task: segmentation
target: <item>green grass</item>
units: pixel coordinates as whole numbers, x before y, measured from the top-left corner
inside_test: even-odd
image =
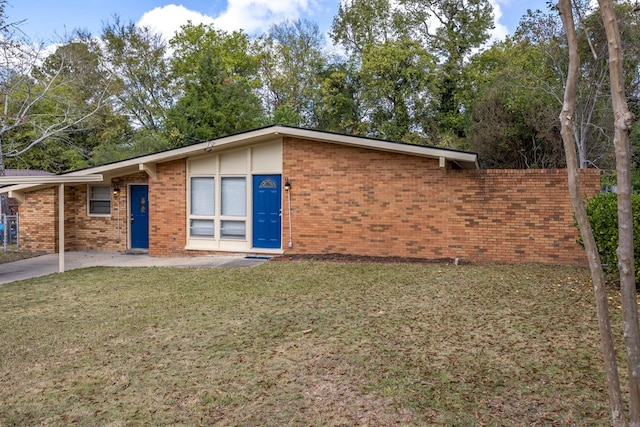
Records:
[[[6,251],[2,250],[2,246],[0,244],[0,264],[31,258],[37,256],[44,254],[42,253],[32,252],[16,251],[11,249],[11,247]]]
[[[533,266],[468,265],[346,264],[311,262],[273,262],[247,269],[92,268],[1,286],[0,296],[0,425],[218,425],[222,426],[427,425],[606,425],[610,421],[591,290],[586,269]]]

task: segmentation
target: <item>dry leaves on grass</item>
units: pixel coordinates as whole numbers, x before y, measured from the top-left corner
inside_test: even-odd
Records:
[[[277,426],[288,425],[442,425],[523,424],[538,425],[595,424],[609,417],[590,289],[583,285],[588,273],[583,269],[533,266],[295,262],[275,262],[248,269],[91,268],[3,286],[0,291],[0,377],[0,425],[245,425]]]

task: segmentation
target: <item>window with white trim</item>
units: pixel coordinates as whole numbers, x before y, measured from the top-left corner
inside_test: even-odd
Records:
[[[247,203],[247,177],[225,176],[219,177],[220,189],[216,188],[214,176],[192,176],[190,180],[189,236],[199,238],[218,238],[224,240],[242,240],[246,238]]]
[[[221,177],[221,208],[220,237],[228,239],[244,239],[246,235],[246,201],[247,197],[246,184],[246,177]]]
[[[90,185],[88,192],[88,214],[95,216],[109,216],[111,213],[111,185]]]
[[[192,177],[190,181],[191,186],[190,193],[190,235],[196,237],[207,237],[211,238],[215,237],[215,177]]]

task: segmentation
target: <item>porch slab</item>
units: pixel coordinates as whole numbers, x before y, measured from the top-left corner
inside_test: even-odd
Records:
[[[110,252],[71,251],[65,253],[65,271],[96,266],[131,267],[193,267],[252,267],[263,263],[269,259],[265,257],[248,257],[244,255],[216,255],[185,257],[151,257],[145,254],[137,254],[133,255]],[[8,263],[0,264],[0,285],[17,281],[58,273],[59,261],[58,254],[48,254],[40,256]]]

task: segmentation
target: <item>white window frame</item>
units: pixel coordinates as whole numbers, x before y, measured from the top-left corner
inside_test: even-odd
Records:
[[[112,195],[111,186],[108,184],[98,184],[96,185],[88,185],[87,192],[87,212],[88,216],[95,217],[110,217],[112,213]],[[109,212],[102,212],[96,213],[93,209],[93,202],[108,202]],[[94,196],[94,188],[99,188],[97,187],[101,187],[107,190],[107,197],[98,198]]]
[[[217,232],[217,223],[219,222],[216,217],[218,207],[217,198],[217,194],[218,188],[216,176],[212,175],[194,175],[189,178],[188,182],[189,186],[188,190],[189,192],[188,229],[189,237],[192,238],[209,240],[214,239],[219,235]],[[211,214],[193,213],[193,179],[206,178],[213,180],[213,211]],[[213,235],[197,234],[192,234],[193,225],[193,221],[210,221],[213,225]]]
[[[248,184],[249,180],[246,175],[222,174],[218,174],[204,175],[199,174],[189,176],[188,183],[189,200],[187,208],[188,210],[188,239],[219,242],[224,241],[247,242],[249,230],[248,222],[249,192]],[[194,178],[212,178],[214,183],[214,215],[207,215],[193,214],[193,200],[192,187]],[[239,212],[232,214],[222,215],[223,203],[223,181],[229,178],[235,178],[244,180],[243,207],[243,213]],[[213,221],[213,236],[192,234],[192,220]],[[229,229],[232,233],[224,233],[225,230],[224,226],[231,226]],[[234,234],[234,228],[236,232],[242,229],[243,234]],[[243,226],[239,227],[239,223],[243,223]]]
[[[219,223],[219,235],[221,240],[232,240],[247,241],[247,197],[248,193],[247,182],[248,181],[246,175],[222,175],[220,178],[220,195],[219,204],[220,208]],[[244,181],[243,205],[242,206],[244,212],[235,214],[222,214],[222,210],[224,209],[222,192],[224,187],[223,182],[226,179],[240,179]],[[224,234],[223,231],[224,230],[223,225],[231,225],[231,223],[244,223],[243,231],[245,232],[241,235],[230,233]],[[229,230],[231,230],[235,227],[230,227]]]

